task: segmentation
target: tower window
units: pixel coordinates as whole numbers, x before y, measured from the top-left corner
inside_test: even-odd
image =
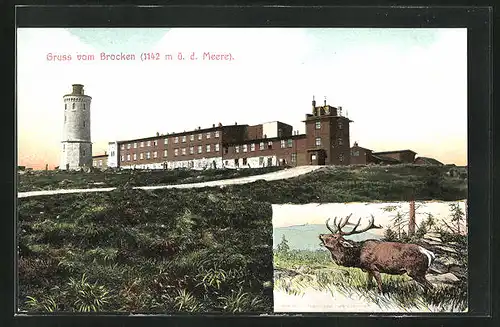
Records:
[[[75,103],[72,104],[72,109],[75,109]]]
[[[86,151],[84,150],[82,150],[82,155],[85,156],[86,155]]]
[[[343,128],[343,124],[342,121],[338,121],[338,129],[342,129]]]
[[[291,148],[293,145],[293,141],[290,139],[288,139],[287,142],[287,147]]]
[[[67,104],[65,104],[65,110],[67,110]]]
[[[319,137],[315,139],[315,145],[317,146],[321,146],[321,138]]]
[[[342,162],[343,162],[344,158],[343,153],[342,153],[340,154],[339,155],[339,161]]]
[[[64,123],[66,123],[66,116],[64,116]]]
[[[319,121],[318,120],[315,124],[315,129],[321,129],[321,122]]]
[[[83,106],[83,110],[87,109],[86,108],[86,104],[84,102]]]
[[[87,122],[83,121],[83,127],[86,127],[86,123]]]
[[[343,145],[343,141],[341,137],[339,137],[338,140],[338,145]]]

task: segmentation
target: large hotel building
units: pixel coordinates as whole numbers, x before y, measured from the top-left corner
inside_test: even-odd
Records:
[[[306,133],[300,134],[290,125],[277,121],[250,126],[237,124],[231,125],[215,124],[208,128],[200,128],[186,132],[163,135],[157,134],[147,138],[110,142],[108,152],[104,155],[93,157],[95,167],[113,167],[147,169],[160,169],[189,168],[194,169],[217,168],[252,168],[283,165],[291,166],[310,165],[348,165],[350,161],[349,125],[352,121],[342,115],[342,108],[328,105],[317,106],[313,99],[311,114],[306,114],[304,122]]]

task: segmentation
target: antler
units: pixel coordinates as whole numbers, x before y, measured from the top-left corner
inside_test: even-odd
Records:
[[[379,229],[383,227],[379,226],[378,226],[374,224],[374,219],[375,219],[373,215],[371,215],[371,219],[370,220],[369,225],[361,230],[357,230],[357,229],[359,226],[361,219],[361,217],[351,231],[347,232],[342,232],[342,235],[350,235],[359,234],[365,232],[370,229]]]
[[[340,233],[338,234],[343,234],[343,232],[341,230],[348,222],[352,214],[349,214],[345,219],[345,220],[340,219],[338,223],[337,222],[337,217],[334,218],[334,222],[335,229],[332,229],[329,225],[330,218],[328,218],[326,222],[326,226],[331,233],[333,234]]]

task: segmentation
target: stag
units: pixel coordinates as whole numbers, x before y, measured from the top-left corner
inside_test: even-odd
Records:
[[[434,253],[416,244],[409,244],[397,242],[388,242],[370,239],[360,242],[356,242],[343,238],[345,236],[363,233],[371,229],[378,229],[383,228],[374,224],[374,218],[372,214],[368,227],[358,230],[361,221],[361,217],[350,231],[346,232],[341,230],[348,222],[352,214],[343,219],[340,219],[338,223],[336,218],[334,219],[333,228],[329,225],[330,217],[326,222],[326,226],[332,234],[323,234],[319,235],[322,245],[328,249],[331,254],[331,258],[337,264],[346,267],[355,267],[367,272],[368,282],[370,285],[374,277],[377,283],[379,292],[383,293],[380,273],[384,273],[394,275],[399,275],[406,274],[421,285],[427,291],[434,287],[425,277],[427,271],[435,257]]]

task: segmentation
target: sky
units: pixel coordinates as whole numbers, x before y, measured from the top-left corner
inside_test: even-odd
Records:
[[[319,106],[326,99],[328,104],[341,107],[351,120],[350,142],[377,151],[412,149],[419,156],[433,157],[445,163],[467,165],[467,29],[387,29],[333,28],[329,29],[269,28],[242,29],[234,28],[127,28],[101,29],[22,28],[17,30],[17,84],[18,164],[36,169],[53,168],[59,164],[64,114],[63,94],[71,93],[71,84],[84,84],[86,94],[91,96],[91,131],[94,155],[103,154],[110,142],[192,130],[198,127],[210,127],[214,124],[256,124],[278,120],[289,124],[301,133],[305,132],[303,120],[306,113],[311,113],[311,102],[314,95]],[[113,54],[134,54],[136,60],[100,60],[100,53]],[[232,61],[202,60],[204,51],[214,54],[231,54]],[[162,59],[141,61],[141,53],[158,53]],[[50,55],[71,55],[71,61],[49,60]],[[94,54],[95,60],[79,61],[77,54]],[[188,59],[193,51],[199,60]],[[184,60],[176,59],[179,52],[183,52]],[[172,54],[172,60],[164,60],[167,54]]]

